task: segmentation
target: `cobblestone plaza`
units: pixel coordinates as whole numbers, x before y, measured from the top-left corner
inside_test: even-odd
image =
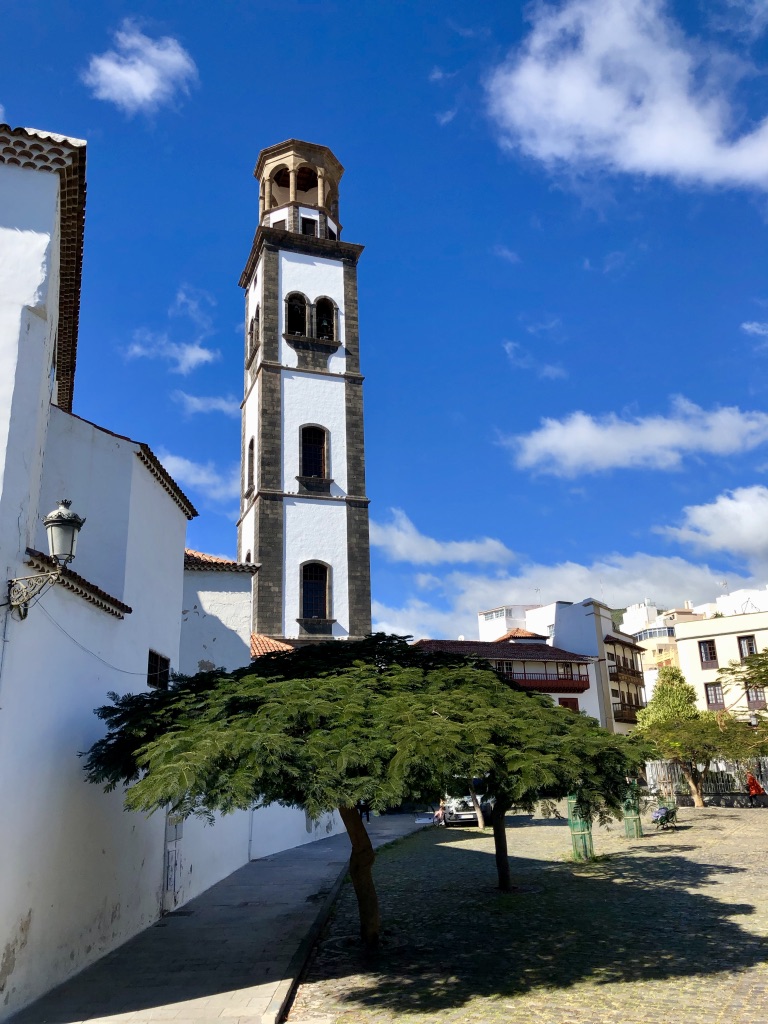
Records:
[[[472,829],[426,829],[379,853],[375,871],[384,921],[384,947],[376,954],[365,954],[358,945],[356,903],[348,881],[294,1003],[289,1024],[388,1024],[393,1021],[540,1024],[718,1024],[762,1024],[768,1017],[768,871],[765,866],[768,813],[760,809],[682,808],[677,831],[652,832],[648,822],[644,839],[626,840],[621,824],[594,830],[596,861],[582,866],[571,861],[567,823],[520,815],[509,819],[508,837],[515,893],[503,896],[496,890],[492,835]]]

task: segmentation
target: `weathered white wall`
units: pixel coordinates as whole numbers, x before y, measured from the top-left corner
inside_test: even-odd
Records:
[[[252,575],[241,572],[232,572],[187,570],[184,574],[184,589],[182,609],[180,672],[189,675],[218,668],[232,670],[248,665],[250,661],[251,609],[252,605]]]
[[[0,566],[7,575],[17,575],[24,550],[32,540],[39,493],[42,458],[53,379],[50,373],[58,315],[59,264],[58,175],[10,165],[0,165]]]
[[[321,561],[331,566],[332,598],[328,616],[337,620],[333,627],[333,636],[349,636],[348,578],[347,561],[346,504],[319,499],[299,499],[285,498],[284,503],[284,636],[296,637],[300,634],[297,619],[300,615],[300,566],[307,561]]]
[[[258,859],[288,849],[344,832],[344,826],[337,812],[322,815],[319,820],[313,822],[303,810],[273,804],[253,811],[251,834],[251,859]]]
[[[45,477],[41,513],[45,514],[55,508],[59,497],[72,499],[72,509],[87,520],[79,537],[76,561],[73,565],[78,573],[113,596],[130,603],[125,597],[129,515],[135,464],[148,477],[148,472],[135,455],[137,444],[119,438],[53,406],[50,411],[51,421],[46,444]],[[37,521],[34,544],[37,549],[47,552],[47,541],[42,521]],[[141,513],[145,526],[152,522],[146,513]],[[153,480],[152,489],[160,489]]]
[[[0,801],[4,809],[4,840],[0,847],[0,935],[9,936],[1,1019],[151,923],[160,912],[163,880],[164,824],[161,814],[151,817],[123,812],[121,793],[107,794],[85,783],[78,755],[105,732],[92,709],[107,701],[107,692],[145,689],[149,647],[177,662],[186,517],[136,456],[137,447],[53,408],[44,468],[41,504],[45,509],[68,483],[76,487],[77,507],[88,513],[73,568],[107,591],[105,576],[123,584],[120,597],[135,610],[122,621],[58,586],[45,593],[23,622],[9,618],[0,685]],[[122,553],[123,565],[108,557],[101,572],[100,548],[112,544]],[[116,493],[126,500],[127,519],[116,515]]]
[[[347,493],[347,466],[345,384],[344,379],[336,379],[298,372],[285,371],[281,375],[281,395],[284,428],[282,457],[283,461],[283,474],[282,485],[285,492],[297,492],[298,486],[297,477],[300,471],[300,427],[309,424],[324,427],[328,432],[328,475],[332,477],[331,494],[342,496]]]

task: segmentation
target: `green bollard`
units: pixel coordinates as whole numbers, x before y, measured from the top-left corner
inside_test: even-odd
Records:
[[[594,859],[591,822],[577,815],[575,809],[577,799],[576,795],[570,795],[567,800],[568,810],[568,818],[571,835],[574,860],[579,861],[587,861]]]
[[[635,839],[643,837],[642,825],[640,815],[640,803],[638,787],[636,781],[632,781],[629,785],[626,798],[623,804],[625,834],[627,838]]]

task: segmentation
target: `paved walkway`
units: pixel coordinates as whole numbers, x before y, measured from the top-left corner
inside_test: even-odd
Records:
[[[610,832],[594,827],[596,863],[580,866],[571,861],[568,825],[520,816],[509,819],[508,836],[516,893],[503,896],[496,890],[491,838],[472,829],[424,830],[378,856],[376,874],[385,929],[383,948],[376,955],[362,953],[356,935],[356,909],[349,885],[343,887],[333,916],[291,1010],[288,1024],[558,1024],[764,1024],[768,1019],[768,809],[683,808],[677,832],[655,832],[640,840],[626,840],[621,824]]]
[[[304,962],[309,948],[338,889],[350,849],[346,833],[252,862],[240,869],[179,910],[166,917],[14,1017],[11,1024],[146,1024],[159,1021],[193,1024],[274,1024]],[[412,815],[372,817],[369,828],[375,846],[380,846],[420,828]]]

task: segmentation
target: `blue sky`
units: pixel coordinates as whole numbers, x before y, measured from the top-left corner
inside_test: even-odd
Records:
[[[243,302],[237,283],[256,227],[259,195],[252,172],[259,149],[294,136],[330,146],[346,168],[339,199],[345,239],[366,245],[359,272],[375,622],[384,628],[430,636],[476,635],[476,611],[497,604],[597,597],[616,607],[649,597],[664,605],[713,599],[724,587],[768,584],[768,298],[765,251],[768,227],[768,0],[564,0],[558,3],[295,2],[29,3],[5,8],[4,32],[14,39],[0,73],[0,99],[7,121],[88,139],[88,205],[75,412],[152,445],[202,512],[189,531],[190,547],[234,555],[242,382]]]

